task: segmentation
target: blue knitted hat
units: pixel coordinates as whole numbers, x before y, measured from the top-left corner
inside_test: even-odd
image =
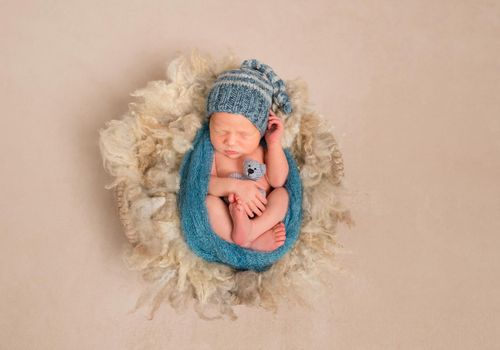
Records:
[[[285,83],[275,73],[271,67],[262,63],[255,59],[250,59],[243,62],[239,69],[228,70],[223,72],[218,76],[211,89],[208,95],[206,107],[208,118],[215,112],[224,112],[243,115],[253,123],[259,131],[262,138],[267,128],[269,111],[274,102],[286,114],[292,113],[292,108],[291,103],[285,89]]]

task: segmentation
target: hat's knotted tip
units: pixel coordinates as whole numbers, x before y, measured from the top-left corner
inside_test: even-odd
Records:
[[[277,75],[271,67],[267,65],[262,63],[256,59],[249,59],[242,62],[240,69],[251,69],[256,70],[262,73],[271,83],[273,87],[273,92],[272,99],[284,113],[288,115],[292,112],[292,105],[288,94],[286,91],[286,87],[284,81],[280,78]]]

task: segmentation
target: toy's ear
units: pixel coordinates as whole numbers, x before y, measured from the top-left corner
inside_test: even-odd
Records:
[[[262,164],[262,171],[264,175],[266,172],[266,165],[264,164]]]

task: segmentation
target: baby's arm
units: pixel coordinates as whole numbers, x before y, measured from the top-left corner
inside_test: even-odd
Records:
[[[208,190],[208,194],[210,194],[219,197],[224,197],[236,192],[237,185],[240,180],[226,177],[226,178],[211,175],[209,182]]]
[[[287,179],[289,170],[288,163],[284,151],[280,142],[272,144],[268,144],[267,149],[264,154],[264,158],[266,166],[266,173],[265,175],[269,183],[273,188],[282,187]]]
[[[288,176],[288,162],[281,143],[281,139],[284,132],[284,125],[282,120],[274,114],[274,112],[270,109],[267,129],[265,133],[265,140],[267,145],[267,149],[265,152],[264,158],[266,166],[266,177],[269,184],[274,188],[283,187],[284,184]]]
[[[235,189],[237,185],[236,179],[228,177],[216,177],[216,169],[215,158],[214,156],[211,170],[208,189],[208,194],[219,197],[227,197],[230,193],[234,193]]]

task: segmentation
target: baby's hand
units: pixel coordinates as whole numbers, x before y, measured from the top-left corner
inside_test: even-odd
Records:
[[[265,209],[265,204],[267,204],[267,200],[262,194],[259,190],[259,188],[264,189],[256,181],[248,180],[241,180],[241,184],[236,191],[238,203],[242,205],[246,212],[249,217],[254,217],[254,213],[260,216]]]
[[[264,136],[267,144],[268,145],[276,143],[280,143],[282,136],[284,132],[284,126],[283,122],[280,118],[276,116],[272,110],[269,111],[268,126]]]

